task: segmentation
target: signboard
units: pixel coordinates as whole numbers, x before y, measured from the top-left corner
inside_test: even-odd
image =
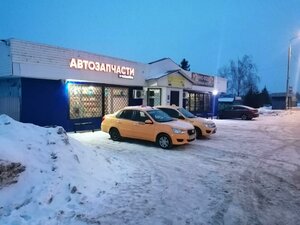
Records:
[[[134,68],[123,66],[105,63],[103,63],[95,61],[87,60],[72,58],[70,61],[69,67],[71,68],[83,70],[97,71],[100,72],[113,73],[118,74],[119,78],[133,79],[135,71]]]
[[[196,84],[201,86],[210,87],[214,87],[214,77],[212,76],[205,75],[196,73],[192,73],[192,79],[195,83]]]
[[[172,87],[184,87],[185,85],[185,78],[180,75],[169,75],[168,78],[168,85]]]

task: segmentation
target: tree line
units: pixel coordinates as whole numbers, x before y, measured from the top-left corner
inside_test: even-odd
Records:
[[[229,65],[226,65],[220,68],[218,74],[222,77],[227,79],[227,94],[229,94],[233,97],[238,96],[243,98],[243,104],[253,107],[257,108],[262,106],[271,104],[271,99],[268,91],[266,86],[259,92],[258,85],[260,79],[257,68],[251,56],[245,55],[240,59],[236,59],[238,61],[230,60]],[[179,65],[179,66],[185,70],[190,71],[190,65],[186,59],[184,58]]]
[[[245,55],[240,59],[236,59],[238,61],[230,60],[229,65],[226,65],[219,69],[219,75],[227,79],[228,81],[228,93],[234,96],[238,96],[243,98],[243,104],[253,107],[257,108],[266,105],[271,105],[271,99],[268,91],[266,86],[259,92],[258,85],[260,79],[257,68],[251,56]]]

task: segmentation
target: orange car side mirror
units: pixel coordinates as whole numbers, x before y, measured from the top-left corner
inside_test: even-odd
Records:
[[[152,124],[154,123],[150,120],[146,120],[145,123],[146,124]]]

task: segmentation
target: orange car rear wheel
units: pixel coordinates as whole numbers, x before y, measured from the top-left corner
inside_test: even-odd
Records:
[[[117,128],[111,128],[109,132],[110,136],[113,141],[120,141],[122,137],[121,136]]]

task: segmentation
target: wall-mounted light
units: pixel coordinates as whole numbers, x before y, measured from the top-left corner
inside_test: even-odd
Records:
[[[218,93],[218,90],[215,89],[215,91],[214,89],[212,93],[215,97]]]

